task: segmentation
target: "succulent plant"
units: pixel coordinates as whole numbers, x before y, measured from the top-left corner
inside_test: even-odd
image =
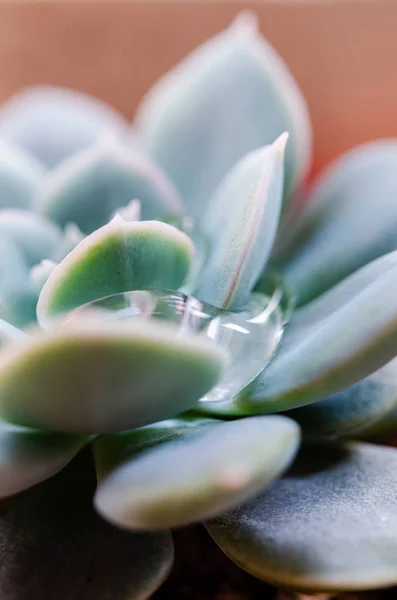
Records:
[[[304,99],[286,66],[259,33],[253,15],[241,14],[229,28],[201,46],[155,85],[140,105],[133,129],[111,107],[74,91],[45,87],[22,91],[0,110],[0,497],[9,499],[0,518],[0,589],[6,597],[76,598],[145,600],[161,585],[173,562],[171,528],[202,521],[213,539],[238,566],[266,582],[297,592],[333,592],[390,586],[397,583],[397,449],[368,441],[396,431],[397,373],[397,140],[379,140],[347,152],[313,182],[309,179],[312,148],[310,122]],[[87,449],[94,456],[97,483]]]

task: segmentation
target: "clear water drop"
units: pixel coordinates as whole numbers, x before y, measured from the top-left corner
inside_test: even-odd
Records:
[[[284,328],[289,316],[289,304],[281,287],[277,286],[273,289],[272,294],[253,293],[247,306],[242,311],[234,312],[219,309],[192,296],[179,292],[167,290],[149,290],[128,292],[114,295],[91,302],[74,310],[65,317],[62,323],[66,324],[86,311],[97,311],[106,319],[129,319],[138,317],[171,321],[178,326],[177,336],[205,335],[228,352],[229,366],[222,380],[203,398],[201,402],[219,402],[231,399],[255,378],[266,366],[274,354],[281,339]]]

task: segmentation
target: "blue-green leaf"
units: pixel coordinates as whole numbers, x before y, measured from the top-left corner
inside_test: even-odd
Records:
[[[0,355],[0,413],[4,420],[27,427],[72,433],[94,434],[135,428],[173,416],[189,409],[216,384],[223,374],[227,359],[224,353],[207,338],[199,335],[179,335],[178,326],[146,318],[115,321],[108,321],[85,313],[81,319],[77,317],[50,333],[37,333],[25,343],[9,346]]]
[[[117,208],[126,206],[132,199],[140,199],[143,219],[158,218],[170,213],[183,213],[183,206],[179,194],[163,172],[158,168],[143,154],[120,144],[112,138],[105,137],[100,143],[74,155],[52,171],[42,184],[35,199],[35,209],[63,227],[73,221],[85,234],[91,232],[107,223]]]
[[[176,526],[213,516],[257,493],[282,473],[290,464],[296,452],[299,442],[299,428],[293,421],[281,416],[268,417],[256,417],[212,426],[206,430],[188,436],[181,440],[158,446],[137,456],[112,472],[100,483],[95,498],[95,505],[100,514],[115,524],[124,528],[151,530]]]
[[[45,169],[35,158],[13,144],[4,140],[0,140],[0,208],[27,208],[30,206],[34,196],[44,175]]]
[[[288,474],[255,499],[207,525],[214,539],[230,558],[248,572],[274,585],[299,591],[316,592],[340,592],[391,586],[397,584],[397,517],[396,513],[397,485],[397,449],[387,447],[351,443],[343,445],[311,446],[304,447]]]
[[[167,576],[173,563],[173,546],[170,532],[134,534],[121,531],[109,525],[97,516],[92,507],[92,497],[95,487],[95,478],[89,456],[82,454],[55,477],[27,491],[14,499],[10,507],[0,515],[0,561],[1,565],[0,594],[4,599],[55,600],[148,600]]]
[[[100,135],[109,131],[119,136],[124,135],[126,130],[126,122],[123,117],[108,105],[97,99],[76,91],[50,86],[37,86],[23,91],[15,95],[1,108],[0,117],[0,137],[12,142],[29,151],[47,166],[51,168],[68,156],[95,143]]]
[[[161,79],[144,99],[138,114],[137,126],[151,156],[172,177],[187,204],[189,214],[197,217],[205,214],[213,192],[225,175],[244,154],[270,143],[286,130],[291,134],[286,159],[286,181],[285,192],[287,197],[305,175],[310,160],[311,148],[311,130],[306,106],[300,91],[284,63],[274,50],[260,35],[253,15],[245,13],[240,15],[230,27],[205,43]]]
[[[378,422],[389,414],[391,409],[397,402],[397,360],[395,359],[371,375],[330,397],[315,403],[288,412],[287,414],[301,425],[305,437],[316,438],[343,436],[348,436],[365,431],[372,427],[376,428]]]
[[[284,276],[289,285],[294,289],[300,303],[306,303],[361,267],[384,254],[397,248],[397,214],[395,208],[395,200],[397,193],[397,140],[383,140],[363,145],[347,153],[336,161],[316,182],[306,202],[306,209],[297,220],[296,230],[290,243],[298,247],[285,267]]]
[[[199,278],[195,295],[202,300],[221,308],[233,308],[245,304],[254,285],[265,265],[273,244],[277,230],[281,207],[283,184],[283,160],[287,135],[282,135],[274,144],[248,154],[232,169],[215,194],[207,212],[202,218],[202,226],[209,236],[213,243],[211,254]]]
[[[0,238],[5,236],[14,242],[20,249],[28,266],[33,266],[38,263],[43,259],[51,257],[53,252],[61,238],[61,232],[58,227],[46,219],[29,211],[21,209],[0,209]]]
[[[296,311],[287,327],[275,358],[249,386],[234,399],[220,403],[206,403],[202,410],[222,414],[252,414],[283,411],[291,409],[324,399],[354,384],[379,369],[397,355],[397,252],[393,252],[369,264],[308,305]]]
[[[194,252],[193,244],[188,236],[172,226],[156,221],[128,222],[117,216],[108,224],[84,239],[50,274],[41,292],[37,307],[38,320],[43,324],[54,315],[68,311],[91,301],[114,294],[128,291],[161,288],[177,289],[187,277]]]

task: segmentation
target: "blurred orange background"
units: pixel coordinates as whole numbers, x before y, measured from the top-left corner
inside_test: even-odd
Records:
[[[0,5],[0,100],[5,99],[23,86],[38,83],[51,83],[72,87],[104,98],[130,117],[139,100],[155,79],[204,39],[226,26],[242,8],[254,9],[259,16],[262,30],[288,64],[308,100],[314,126],[316,163],[317,168],[348,147],[373,138],[397,135],[397,83],[395,73],[397,50],[397,3],[393,0],[263,0],[259,2],[188,0],[123,0],[1,0]]]

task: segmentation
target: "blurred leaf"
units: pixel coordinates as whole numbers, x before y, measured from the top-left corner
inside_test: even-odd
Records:
[[[160,80],[144,99],[138,112],[137,126],[151,156],[172,177],[188,206],[187,212],[196,217],[205,215],[212,193],[225,175],[244,154],[270,143],[286,130],[291,134],[287,151],[285,196],[289,197],[292,190],[305,176],[311,157],[311,128],[306,106],[300,91],[284,63],[274,50],[259,34],[254,16],[248,13],[241,13],[230,27],[202,45]]]
[[[124,135],[126,130],[126,122],[120,114],[100,100],[76,91],[52,86],[37,86],[26,89],[12,97],[7,103],[2,106],[0,114],[0,137],[14,143],[30,152],[51,168],[68,156],[95,143],[101,134],[110,131],[119,136]]]
[[[93,446],[97,475],[99,479],[103,478],[109,471],[138,454],[155,446],[180,439],[195,432],[199,429],[206,428],[221,423],[221,420],[191,416],[180,416],[155,423],[137,429],[116,433],[118,434],[105,434],[100,436],[94,441]]]
[[[316,403],[293,410],[287,412],[287,416],[294,419],[301,425],[304,435],[312,438],[316,438],[351,435],[366,429],[372,426],[376,428],[376,423],[388,414],[397,401],[397,360],[395,359],[382,368],[366,378],[330,397]]]
[[[204,336],[177,336],[179,329],[169,323],[149,319],[105,320],[85,313],[82,318],[76,318],[49,334],[37,334],[26,343],[11,347],[0,354],[0,412],[4,420],[28,427],[83,434],[110,432],[135,428],[173,416],[192,407],[222,376],[226,359],[221,350]]]
[[[122,528],[150,530],[176,526],[213,516],[255,494],[283,472],[291,463],[299,443],[299,428],[293,421],[281,416],[257,417],[212,426],[204,432],[200,431],[181,440],[159,446],[141,454],[113,471],[99,484],[95,499],[95,506],[104,517]]]
[[[202,227],[213,241],[212,250],[208,261],[199,277],[198,286],[195,293],[200,299],[222,308],[232,308],[244,304],[265,265],[276,235],[282,200],[283,178],[283,159],[287,135],[283,135],[274,144],[251,153],[243,158],[220,185],[202,221]]]
[[[50,274],[41,292],[37,308],[38,319],[42,324],[53,315],[68,311],[91,301],[122,292],[151,289],[177,289],[187,277],[194,251],[193,245],[189,237],[172,226],[156,221],[128,222],[117,216],[108,224],[84,239]]]
[[[0,208],[28,208],[31,204],[34,195],[44,175],[45,169],[35,158],[13,144],[0,139]]]
[[[49,433],[17,427],[0,422],[0,499],[13,495],[42,481],[52,476],[64,467],[88,441],[88,438],[81,436],[74,436],[55,433]]]
[[[162,171],[158,168],[143,154],[120,144],[112,138],[105,137],[100,143],[74,155],[51,172],[41,185],[35,200],[35,208],[42,214],[63,226],[73,221],[84,233],[90,233],[108,222],[116,209],[124,206],[134,199],[141,200],[142,216],[143,220],[161,217],[169,213],[181,213],[183,209],[182,201],[173,185]]]
[[[298,251],[285,251],[286,257],[291,254],[285,268],[284,276],[289,285],[294,289],[300,303],[306,303],[361,267],[384,254],[397,248],[397,214],[395,208],[395,200],[397,193],[397,140],[382,140],[364,145],[348,152],[334,163],[316,182],[305,204],[306,208],[297,220],[296,229],[289,244]]]
[[[147,600],[162,583],[171,568],[173,559],[173,547],[170,533],[136,534],[122,532],[108,525],[97,516],[92,509],[92,496],[95,485],[93,473],[80,457],[56,477],[35,487],[18,498],[7,512],[0,514],[0,594],[3,599],[37,600]]]
[[[63,232],[63,236],[56,247],[52,256],[52,260],[57,263],[58,263],[66,257],[69,253],[72,250],[83,240],[85,236],[77,226],[75,223],[68,223],[65,227]]]
[[[209,532],[227,555],[241,567],[257,577],[280,587],[306,591],[335,591],[369,589],[397,584],[397,515],[395,510],[397,495],[397,450],[385,447],[350,443],[336,446],[310,446],[303,448],[290,472],[257,498],[208,524]]]
[[[19,209],[0,209],[0,238],[5,236],[11,240],[19,247],[28,266],[33,266],[38,263],[43,259],[51,257],[54,250],[61,239],[61,232],[58,227],[46,219],[27,210]]]

